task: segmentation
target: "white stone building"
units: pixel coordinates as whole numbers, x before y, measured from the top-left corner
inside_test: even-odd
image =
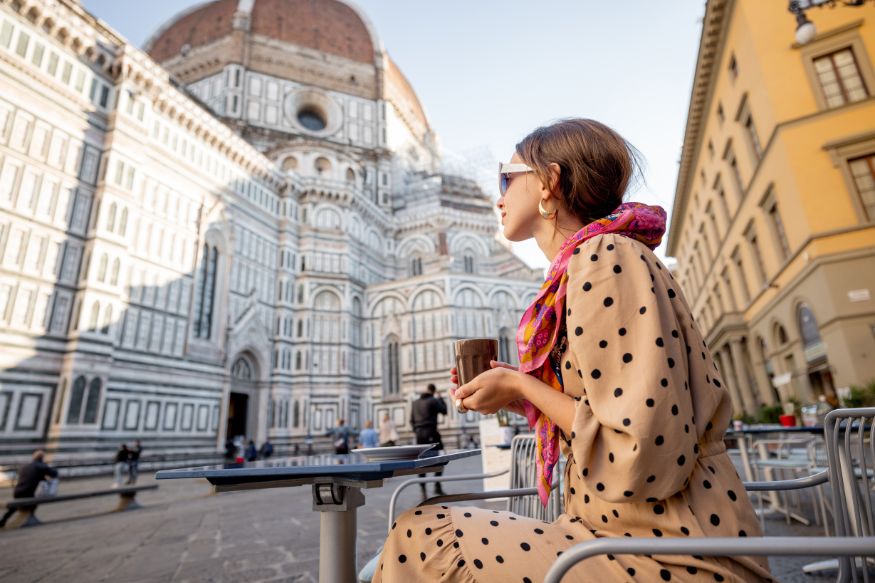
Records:
[[[537,291],[541,278],[499,242],[492,200],[469,179],[441,174],[436,138],[417,97],[360,11],[338,0],[221,0],[202,4],[165,25],[141,52],[71,0],[0,0],[0,465],[21,459],[37,446],[46,445],[57,459],[107,458],[120,442],[141,438],[150,452],[211,452],[236,433],[282,446],[323,434],[342,416],[354,427],[387,411],[405,429],[409,402],[430,381],[446,389],[454,338],[499,336],[504,357],[515,360],[514,334],[521,311]],[[446,422],[448,434],[477,420],[452,413]]]

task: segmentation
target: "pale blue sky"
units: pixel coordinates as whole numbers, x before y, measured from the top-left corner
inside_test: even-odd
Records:
[[[671,208],[705,0],[615,2],[591,0],[438,0],[359,0],[358,4],[373,22],[385,48],[411,81],[445,150],[475,160],[510,158],[514,144],[534,127],[554,119],[571,116],[590,117],[612,126],[641,151],[646,161],[645,186],[632,198]],[[198,2],[187,0],[82,0],[82,5],[140,47],[155,29],[179,11]],[[516,246],[517,253],[531,264],[545,266],[547,262],[533,243]]]

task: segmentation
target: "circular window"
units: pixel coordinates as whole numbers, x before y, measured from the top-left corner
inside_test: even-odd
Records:
[[[293,156],[289,156],[283,161],[282,166],[283,170],[289,171],[294,170],[298,168],[298,160]]]
[[[297,112],[297,121],[305,128],[312,131],[321,131],[327,126],[323,115],[317,109],[310,107],[304,107]]]

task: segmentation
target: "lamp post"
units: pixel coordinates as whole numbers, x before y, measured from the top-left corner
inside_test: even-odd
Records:
[[[826,6],[833,8],[840,5],[854,7],[863,7],[869,0],[790,0],[788,10],[793,14],[796,19],[797,25],[795,36],[796,40],[799,45],[803,45],[812,41],[816,35],[817,31],[814,23],[810,21],[806,15],[806,11],[812,8],[822,8]]]

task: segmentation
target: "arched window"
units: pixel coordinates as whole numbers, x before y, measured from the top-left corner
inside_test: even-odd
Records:
[[[302,368],[302,352],[298,351],[295,356],[295,369],[297,370],[301,370]]]
[[[803,345],[805,349],[821,344],[822,340],[815,317],[809,307],[803,304],[798,308],[798,323],[801,336],[803,341]]]
[[[86,380],[84,376],[78,376],[74,382],[70,395],[70,400],[67,415],[67,424],[79,424],[81,412],[86,386]]]
[[[93,424],[97,422],[97,417],[100,401],[102,384],[100,378],[95,378],[90,382],[87,398],[85,401],[84,413],[82,419],[82,423],[87,424]]]
[[[798,325],[803,344],[803,348],[806,362],[811,365],[826,360],[826,352],[815,316],[810,308],[806,305],[802,303],[797,310]],[[828,387],[823,390],[831,391],[831,387]]]
[[[774,339],[777,346],[781,346],[785,345],[788,341],[788,336],[784,327],[780,323],[776,323],[774,327]]]
[[[276,400],[272,398],[268,400],[267,407],[268,427],[272,428],[276,428],[276,418],[275,416]]]
[[[395,335],[390,335],[384,339],[382,353],[383,375],[383,393],[384,397],[392,397],[400,395],[401,387],[400,358],[399,360],[399,338]]]
[[[300,424],[300,407],[298,401],[294,401],[293,410],[293,427],[297,428]]]
[[[354,182],[356,178],[356,176],[355,171],[351,168],[347,168],[346,173],[346,180],[349,182]]]
[[[217,280],[216,274],[218,262],[218,251],[216,247],[205,244],[203,247],[197,287],[195,294],[195,319],[194,332],[196,338],[208,339],[212,337],[216,286]]]
[[[107,305],[104,310],[104,313],[100,332],[103,334],[108,334],[112,319],[113,315],[113,310],[111,305]]]
[[[100,305],[99,301],[94,301],[92,305],[90,317],[89,322],[89,330],[97,330],[100,313]]]
[[[128,219],[128,210],[125,206],[122,211],[120,217],[118,233],[122,237],[126,236],[126,232]]]
[[[419,257],[413,257],[411,260],[411,276],[417,276],[422,275],[422,259]]]
[[[113,232],[115,229],[116,218],[117,212],[117,206],[115,202],[110,204],[109,209],[107,215],[107,220],[106,227],[108,231]]]
[[[106,254],[102,254],[99,261],[97,277],[98,281],[102,283],[105,282],[106,278],[108,262],[108,257]]]
[[[470,274],[474,274],[475,270],[474,256],[467,254],[463,257],[464,267],[464,272]]]
[[[113,262],[110,281],[111,285],[117,285],[119,276],[120,266],[120,258],[115,258]]]

